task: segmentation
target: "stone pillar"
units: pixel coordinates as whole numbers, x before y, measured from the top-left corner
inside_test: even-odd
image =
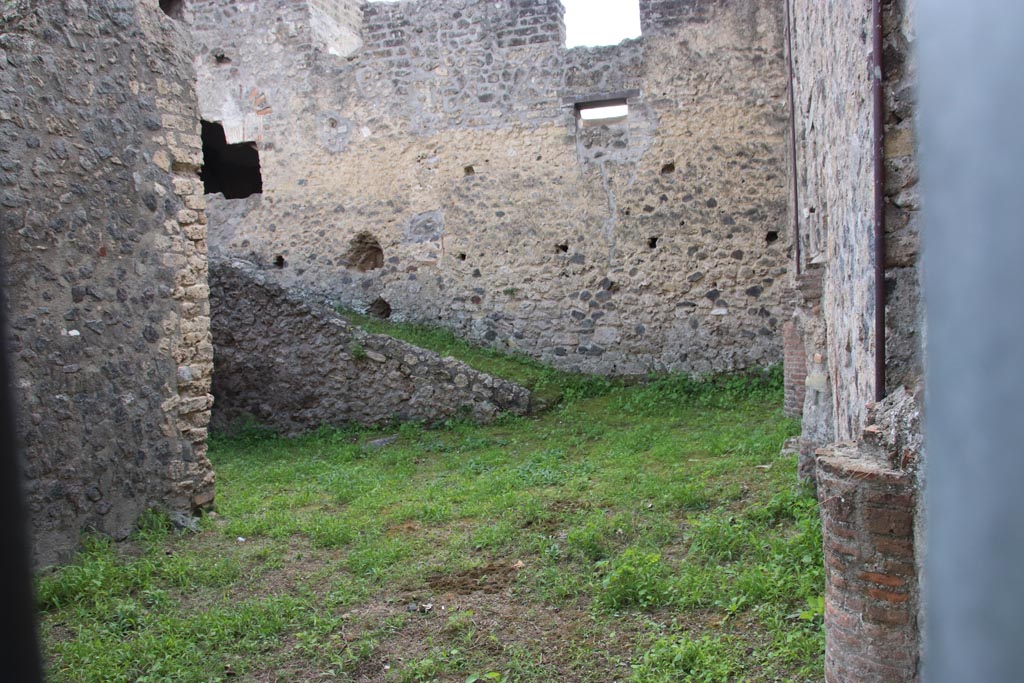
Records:
[[[825,683],[916,683],[919,679],[918,587],[914,551],[915,484],[913,474],[891,468],[882,450],[869,444],[837,443],[818,451],[817,482],[822,520],[826,578],[825,607],[826,648]]]

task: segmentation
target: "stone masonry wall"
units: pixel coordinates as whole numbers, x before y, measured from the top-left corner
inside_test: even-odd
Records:
[[[872,104],[870,82],[871,38],[870,3],[822,3],[809,0],[792,0],[793,46],[803,266],[823,268],[821,315],[828,328],[820,346],[808,350],[810,366],[815,354],[824,358],[826,377],[835,388],[830,426],[837,440],[856,440],[866,424],[867,409],[874,397],[874,281]],[[918,285],[919,229],[919,203],[913,126],[915,67],[913,61],[913,1],[883,2],[886,192],[887,390],[915,383],[922,373],[923,317]],[[806,400],[820,400],[812,389]]]
[[[214,425],[226,429],[241,420],[254,418],[288,434],[327,425],[364,424],[420,420],[434,422],[464,413],[480,420],[490,420],[501,410],[523,415],[530,407],[530,393],[519,385],[475,371],[463,363],[385,336],[370,334],[353,327],[329,309],[310,304],[288,292],[245,263],[212,262],[210,276],[213,311],[213,336],[216,352]]]
[[[919,204],[913,123],[915,108],[913,46],[914,0],[888,0],[882,3],[886,256],[886,400],[874,405],[874,269],[875,265],[872,118],[872,23],[870,3],[822,3],[809,0],[791,0],[796,136],[803,275],[794,283],[799,304],[793,320],[804,339],[806,376],[801,451],[802,473],[816,472],[826,559],[826,683],[869,682],[908,683],[920,680],[919,614],[923,563],[921,496],[921,381],[924,350],[923,317],[919,292]]]
[[[866,405],[874,395],[874,304],[871,100],[869,73],[871,41],[870,3],[823,3],[812,0],[792,0],[795,107],[797,111],[800,179],[802,256],[807,264],[826,264],[823,286],[822,314],[829,324],[824,348],[814,350],[826,359],[826,374],[842,391],[833,393],[832,420],[838,440],[855,440],[865,423]]]
[[[326,48],[329,53],[338,56],[344,56],[350,54],[359,48],[362,43],[360,32],[362,22],[361,3],[357,0],[310,0],[309,6],[311,25],[315,39]]]
[[[272,281],[309,290],[361,311],[382,297],[397,319],[441,324],[470,339],[530,354],[563,368],[623,375],[670,370],[705,372],[781,361],[782,295],[791,244],[784,218],[785,81],[780,3],[763,0],[642,3],[645,36],[614,47],[565,49],[561,3],[556,0],[424,0],[362,5],[361,48],[343,57],[334,56],[313,33],[305,1],[193,0],[202,116],[224,124],[230,142],[255,141],[259,149],[264,193],[243,199],[210,198],[211,252],[261,263]],[[629,101],[627,118],[583,124],[576,105],[607,98]]]
[[[22,440],[25,446],[27,485],[37,563],[46,564],[67,559],[85,527],[120,537],[128,534],[140,512],[153,506],[184,513],[213,500],[213,475],[205,455],[212,363],[206,279],[204,201],[196,173],[202,161],[194,80],[185,26],[160,13],[157,3],[122,0],[57,0],[29,5],[6,3],[0,27],[0,191],[6,299]]]

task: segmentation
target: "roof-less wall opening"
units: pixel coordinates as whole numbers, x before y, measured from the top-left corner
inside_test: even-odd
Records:
[[[206,194],[222,193],[226,199],[239,199],[262,193],[262,178],[260,168],[259,154],[254,142],[244,142],[236,144],[227,144],[224,130],[221,123],[202,121],[202,139],[204,163],[200,176],[204,183],[204,190]]]
[[[566,47],[615,45],[627,39],[636,38],[641,35],[639,0],[562,0],[565,11]]]

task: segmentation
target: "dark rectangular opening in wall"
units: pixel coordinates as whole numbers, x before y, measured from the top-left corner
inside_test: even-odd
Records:
[[[262,193],[262,179],[260,169],[259,153],[254,142],[245,142],[227,145],[224,129],[219,123],[202,121],[202,138],[204,165],[200,172],[206,194],[222,193],[226,199],[239,199]]]
[[[184,9],[184,0],[160,0],[159,5],[162,11],[167,15],[178,20],[182,18]]]

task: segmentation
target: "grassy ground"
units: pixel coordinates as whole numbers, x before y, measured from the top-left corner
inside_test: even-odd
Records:
[[[458,422],[433,431],[414,424],[387,430],[326,431],[289,440],[255,432],[214,439],[210,453],[218,474],[218,511],[204,520],[199,534],[173,533],[159,514],[150,515],[132,542],[118,546],[91,538],[77,563],[42,577],[39,590],[51,681],[206,683],[212,681],[560,682],[819,681],[822,667],[821,601],[823,575],[816,503],[795,487],[795,464],[777,454],[796,424],[781,417],[778,381],[727,379],[703,386],[682,378],[664,378],[646,386],[612,387],[607,382],[572,380],[572,390],[558,407],[540,416],[504,419],[486,428]]]

